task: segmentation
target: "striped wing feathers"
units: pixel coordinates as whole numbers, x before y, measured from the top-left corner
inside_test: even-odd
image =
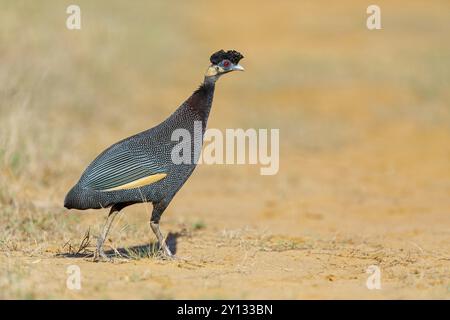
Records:
[[[132,189],[144,186],[158,181],[164,178],[166,175],[156,162],[144,154],[135,153],[131,154],[127,149],[121,151],[116,150],[112,152],[103,154],[96,159],[87,170],[82,181],[82,186],[99,191],[111,191]]]

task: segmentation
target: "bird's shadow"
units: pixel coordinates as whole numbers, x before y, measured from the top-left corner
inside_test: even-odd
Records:
[[[109,258],[121,258],[139,260],[137,259],[156,257],[162,254],[159,243],[158,241],[154,241],[148,244],[140,245],[128,247],[123,247],[106,250],[105,253]],[[75,252],[69,249],[69,252],[56,254],[57,257],[72,258],[88,258],[93,257],[94,251],[85,248],[84,250]],[[179,237],[182,236],[182,233],[178,232],[173,233],[169,232],[166,239],[166,243],[173,254],[176,254],[177,250],[177,242]]]

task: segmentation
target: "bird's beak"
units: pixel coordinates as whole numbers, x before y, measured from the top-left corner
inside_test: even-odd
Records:
[[[237,64],[233,66],[232,69],[234,71],[245,71],[245,70],[241,65]]]

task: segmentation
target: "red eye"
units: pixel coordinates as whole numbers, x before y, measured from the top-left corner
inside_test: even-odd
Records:
[[[231,64],[230,61],[226,60],[223,62],[223,66],[226,68],[228,68],[230,65]]]

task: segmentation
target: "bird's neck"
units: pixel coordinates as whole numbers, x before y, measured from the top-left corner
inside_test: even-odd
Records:
[[[203,122],[205,127],[208,119],[213,100],[215,87],[215,83],[217,79],[211,79],[214,77],[205,77],[204,82],[200,86],[191,96],[186,102],[186,104],[190,110],[190,111],[199,116]]]

